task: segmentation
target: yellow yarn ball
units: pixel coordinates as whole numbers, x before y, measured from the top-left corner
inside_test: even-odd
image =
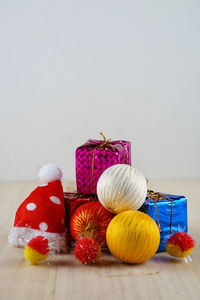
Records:
[[[135,264],[144,262],[151,258],[156,252],[158,248],[160,241],[160,233],[157,225],[153,219],[148,215],[138,211],[127,211],[120,213],[113,218],[109,224],[106,235],[107,243],[109,249],[112,255],[124,262],[131,263],[135,263]]]

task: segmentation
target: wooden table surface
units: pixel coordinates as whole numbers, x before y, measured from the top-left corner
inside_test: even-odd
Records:
[[[86,299],[132,299],[173,299],[200,299],[200,266],[199,245],[200,237],[199,233],[200,223],[199,215],[200,207],[200,180],[156,180],[149,183],[149,188],[162,192],[187,195],[188,201],[188,209],[189,231],[196,241],[196,248],[192,254],[192,262],[187,264],[184,260],[177,260],[172,258],[165,253],[155,255],[152,259],[145,263],[140,265],[130,265],[122,263],[108,254],[104,254],[100,262],[90,266],[81,265],[75,258],[73,254],[58,255],[49,257],[46,261],[39,265],[33,266],[28,265],[23,256],[23,249],[10,246],[7,239],[8,233],[13,223],[15,212],[18,206],[34,188],[37,184],[32,182],[24,183],[0,183],[0,300],[18,299],[39,300],[63,299],[67,300]],[[73,186],[64,182],[64,190],[71,190]]]

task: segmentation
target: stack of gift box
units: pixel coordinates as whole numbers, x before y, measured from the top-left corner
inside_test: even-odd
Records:
[[[70,227],[69,225],[70,219],[79,206],[90,201],[98,201],[97,190],[97,182],[102,173],[108,168],[117,164],[124,164],[131,165],[131,144],[129,141],[119,140],[116,141],[106,140],[102,133],[103,140],[89,140],[84,144],[76,149],[75,157],[76,161],[76,175],[77,193],[70,193],[68,192],[64,193],[66,215],[66,219],[68,230],[68,243],[72,248],[75,246],[75,242],[72,238],[70,232]],[[160,231],[160,244],[157,252],[165,251],[167,240],[171,234],[178,231],[187,232],[188,229],[187,224],[187,201],[186,197],[167,194],[148,190],[146,199],[140,210],[144,212],[153,218],[157,224]]]

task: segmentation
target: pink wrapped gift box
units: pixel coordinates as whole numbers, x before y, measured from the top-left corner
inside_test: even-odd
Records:
[[[96,194],[96,188],[98,180],[101,174],[109,167],[116,164],[127,164],[131,165],[131,143],[127,141],[120,140],[114,141],[106,140],[104,137],[104,140],[94,140],[90,139],[84,144],[76,149],[76,174],[77,192],[84,194]]]

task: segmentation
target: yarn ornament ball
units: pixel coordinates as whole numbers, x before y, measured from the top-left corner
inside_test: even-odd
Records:
[[[125,164],[117,164],[106,169],[100,177],[97,186],[97,192],[98,198],[101,203],[106,209],[112,213],[116,214],[128,210],[136,210],[140,208],[143,204],[146,198],[147,192],[147,183],[145,178],[140,171],[133,167]]]
[[[107,240],[107,244],[110,251],[112,255],[124,262],[135,264],[142,263],[150,259],[156,252],[158,248],[160,241],[160,233],[157,225],[151,217],[144,213],[137,211],[125,211],[115,216],[111,221],[108,227],[106,236]]]
[[[24,256],[27,261],[31,264],[33,265],[39,262],[44,260],[48,257],[49,251],[49,247],[48,240],[42,236],[38,236],[33,238],[28,242],[28,243],[24,251]]]
[[[178,232],[168,238],[166,246],[166,252],[172,256],[180,258],[184,258],[190,255],[190,254],[193,250],[195,245],[194,241],[191,236],[184,232]]]
[[[100,244],[101,248],[106,247],[106,232],[108,225],[113,217],[113,215],[104,208],[99,202],[95,201],[91,201],[82,205],[77,209],[75,211],[73,215],[70,220],[70,231],[73,238],[73,239],[77,241],[84,237],[88,237],[93,239]]]
[[[100,257],[101,253],[101,248],[99,244],[94,240],[90,238],[86,237],[78,241],[78,242],[74,250],[74,253],[76,257],[82,264],[86,264],[93,263]]]

